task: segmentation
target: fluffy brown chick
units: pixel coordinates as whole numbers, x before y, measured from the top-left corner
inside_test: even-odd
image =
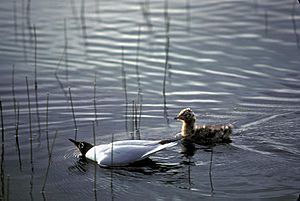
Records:
[[[183,139],[190,140],[195,143],[197,144],[204,145],[212,145],[218,143],[230,143],[231,141],[230,136],[232,132],[233,126],[232,124],[220,125],[196,125],[196,117],[193,111],[189,108],[184,108],[186,109],[181,110],[177,116],[174,119],[182,121],[181,136]]]

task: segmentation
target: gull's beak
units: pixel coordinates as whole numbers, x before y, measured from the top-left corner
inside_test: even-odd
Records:
[[[77,147],[79,147],[79,145],[80,143],[72,139],[68,139],[73,143],[75,143],[73,144]]]

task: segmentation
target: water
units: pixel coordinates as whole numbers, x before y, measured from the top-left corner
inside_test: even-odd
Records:
[[[0,4],[0,73],[1,99],[3,110],[4,143],[1,150],[1,199],[18,200],[92,200],[131,200],[135,199],[164,200],[296,200],[299,194],[300,152],[299,127],[300,111],[299,59],[300,13],[298,2],[293,0],[241,1],[131,1],[73,1],[6,1]],[[182,154],[180,145],[156,154],[147,163],[137,167],[105,169],[96,166],[96,188],[94,188],[94,163],[80,163],[76,150],[67,139],[76,137],[93,143],[93,121],[95,125],[97,143],[109,143],[112,139],[119,140],[135,138],[148,139],[161,139],[172,136],[179,131],[181,125],[172,118],[184,107],[191,107],[198,116],[198,122],[207,123],[237,122],[232,144],[215,146],[212,151],[200,146],[191,158]],[[44,191],[42,190],[48,165],[48,156],[56,131],[57,135]],[[28,81],[31,115],[32,141],[30,141],[30,124],[26,77]],[[132,108],[133,100],[136,105],[138,123],[134,124]],[[71,106],[69,88],[71,92],[77,131],[76,133]],[[36,93],[38,101],[38,111],[36,105]],[[35,91],[35,79],[38,85]],[[50,100],[47,106],[47,94]]]

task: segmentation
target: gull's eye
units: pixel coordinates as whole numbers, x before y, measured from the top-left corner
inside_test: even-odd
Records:
[[[84,147],[84,143],[80,143],[80,149],[83,149]]]

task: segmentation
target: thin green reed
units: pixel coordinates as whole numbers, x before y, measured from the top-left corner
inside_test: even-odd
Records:
[[[94,107],[94,112],[95,120],[98,126],[98,122],[97,109],[96,94],[97,91],[96,86],[97,88],[96,83],[96,73],[95,71],[94,84],[94,92],[93,90],[94,94],[94,100],[93,98]]]
[[[170,19],[168,15],[168,13],[169,12],[165,11],[166,29],[166,34],[165,38],[166,36],[165,53],[165,61],[164,70],[163,87],[163,92],[164,100],[164,104],[166,104],[166,99],[165,95],[166,91],[166,81],[168,68],[169,62],[169,55],[170,39],[169,35],[170,23]]]
[[[111,166],[113,166],[113,156],[114,156],[113,152],[114,148],[114,143],[113,145],[114,141],[114,135],[112,132],[111,146]]]
[[[169,125],[169,121],[167,111],[166,91],[166,85],[167,73],[169,65],[169,57],[170,39],[169,35],[170,25],[170,18],[168,14],[168,1],[165,1],[165,21],[166,31],[165,35],[166,39],[165,50],[165,62],[164,71],[163,84],[163,88],[162,92],[163,96],[164,114],[164,116],[166,120],[168,125]]]
[[[6,188],[7,186],[6,191],[6,201],[9,201],[10,197],[9,198],[10,192],[10,175],[7,175],[7,179],[6,184],[7,184]]]
[[[0,107],[1,121],[1,128],[2,138],[1,136],[2,142],[2,146],[4,146],[5,137],[4,134],[4,125],[3,112],[2,101],[0,98]]]
[[[64,42],[65,42],[64,44],[65,48],[64,46],[65,52],[65,59],[66,75],[66,80],[68,84],[69,71],[68,60],[68,42],[67,27],[67,21],[68,20],[64,19]]]
[[[17,150],[19,161],[19,165],[21,172],[22,170],[22,165],[21,154],[19,142],[19,126],[20,112],[19,103],[17,103],[17,114],[15,127],[16,137],[16,144]]]
[[[138,128],[140,128],[141,117],[142,105],[142,92],[141,85],[140,81],[141,83],[139,68],[139,63],[140,41],[141,30],[141,26],[139,24],[138,36],[137,43],[137,47],[136,64],[136,72],[138,87],[138,92],[137,97],[138,95],[137,101],[139,105],[139,113]]]
[[[111,176],[110,174],[111,178],[110,185],[111,191],[111,195],[113,201],[114,199],[113,184],[113,169],[114,171],[113,166],[113,151],[114,147],[113,146],[114,139],[114,135],[112,132],[111,147],[111,166],[110,170]]]
[[[52,143],[50,153],[49,152],[48,164],[45,175],[43,184],[42,188],[42,192],[46,191],[45,190],[45,188],[49,172],[50,166],[52,161],[52,157],[53,149],[57,135],[58,131],[56,130]]]
[[[122,45],[121,49],[122,53],[121,51],[121,65],[122,81],[122,87],[124,91],[125,103],[125,129],[128,134],[128,124],[127,126],[128,122],[128,99],[127,88],[126,77],[126,73],[124,63],[124,48]]]
[[[16,109],[16,105],[15,90],[15,81],[14,77],[15,73],[15,66],[13,63],[12,72],[12,89],[13,103],[15,117],[16,119],[16,113],[17,113]]]
[[[141,26],[139,25],[138,33],[137,44],[136,62],[136,72],[138,87],[138,95],[140,94],[141,88],[140,79],[139,64],[139,60],[140,44],[140,40],[141,30]]]
[[[27,96],[28,106],[29,122],[30,136],[29,140],[30,138],[30,142],[32,142],[32,123],[31,110],[30,95],[28,81],[28,79],[26,75],[26,80]]]
[[[77,140],[77,130],[78,130],[77,126],[75,113],[74,108],[72,97],[71,90],[71,88],[69,88],[69,95],[70,99],[71,107],[73,118],[75,129],[75,140]]]
[[[96,178],[97,174],[96,176],[97,168],[97,163],[94,163],[94,181],[93,190],[95,193],[95,198],[97,198],[96,189],[97,191]],[[95,147],[96,143],[96,137],[95,126],[95,122],[93,122],[93,137],[94,141],[93,142]],[[96,159],[96,149],[94,149],[94,159]]]
[[[211,148],[211,154],[210,161],[209,174],[210,182],[211,190],[212,195],[214,191],[212,176],[212,171],[213,157],[213,148]]]
[[[297,32],[297,25],[295,17],[296,9],[297,0],[294,0],[292,7],[291,20],[292,20],[293,28],[296,40],[296,42],[298,50],[300,50],[300,37],[298,33]]]
[[[4,172],[4,155],[5,157],[4,152],[4,140],[5,142],[4,133],[3,111],[2,102],[0,98],[0,107],[1,123],[1,131],[2,135],[1,139],[2,137],[1,150],[1,163],[0,168],[1,172],[0,170],[1,175],[0,173],[1,181],[1,194],[0,196],[5,197],[5,189]]]
[[[40,139],[41,133],[40,119],[39,112],[38,94],[38,89],[37,72],[37,40],[36,29],[35,25],[33,26],[34,32],[34,42],[35,40],[34,56],[35,72],[35,79],[34,83],[35,89],[35,98],[36,108],[36,112],[38,124],[39,139]]]
[[[45,123],[46,127],[45,129],[46,135],[47,146],[48,154],[50,154],[50,150],[49,139],[49,131],[48,127],[49,115],[49,93],[47,94],[46,103],[46,125]]]

